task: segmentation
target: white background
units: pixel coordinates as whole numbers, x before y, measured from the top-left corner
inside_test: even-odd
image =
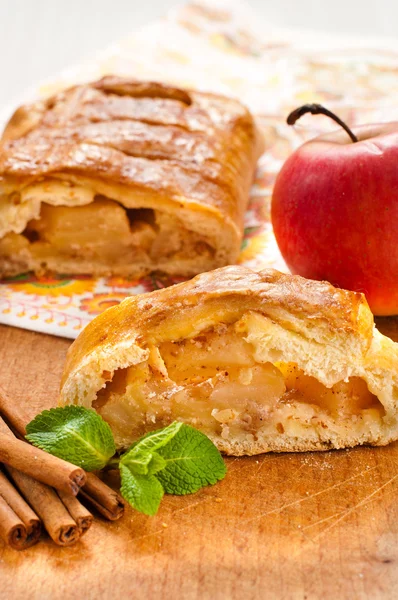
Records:
[[[112,42],[154,19],[163,15],[173,6],[180,3],[176,0],[0,0],[0,106],[14,102],[25,89],[65,67],[88,55],[92,55]],[[248,0],[260,23],[272,23],[284,27],[294,27],[367,36],[383,36],[396,37],[398,28],[398,0]]]

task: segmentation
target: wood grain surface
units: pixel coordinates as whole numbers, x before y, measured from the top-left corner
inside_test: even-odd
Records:
[[[228,475],[224,481],[189,497],[165,497],[157,517],[147,517],[130,510],[118,523],[108,523],[99,518],[84,538],[74,547],[60,549],[47,539],[31,549],[19,553],[0,545],[0,598],[17,600],[82,598],[86,600],[119,599],[268,599],[344,600],[363,599],[394,599],[398,597],[398,443],[383,448],[359,448],[347,451],[279,455],[271,454],[250,458],[227,459]],[[61,372],[69,341],[40,334],[0,326],[0,381],[31,418],[42,409],[55,405]],[[398,340],[398,320],[380,320],[379,328]]]

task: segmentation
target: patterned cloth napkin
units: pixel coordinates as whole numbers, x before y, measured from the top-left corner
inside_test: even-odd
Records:
[[[274,179],[283,162],[296,147],[320,132],[336,128],[327,118],[305,116],[294,129],[285,124],[285,118],[292,109],[306,102],[316,102],[325,104],[351,125],[397,119],[398,77],[398,44],[389,40],[373,41],[274,29],[266,23],[260,26],[243,2],[213,0],[207,3],[193,2],[173,10],[165,19],[151,24],[88,61],[67,70],[58,77],[31,91],[21,101],[49,95],[68,85],[94,79],[110,73],[164,81],[189,87],[239,97],[255,114],[266,138],[266,150],[259,163],[245,220],[245,233],[239,263],[258,270],[268,266],[286,270],[275,241],[270,222],[270,200]],[[177,282],[175,278],[152,276],[136,281],[119,278],[39,278],[25,275],[0,283],[0,323],[71,338],[75,338],[90,320],[107,308],[119,303],[125,296],[161,288]],[[11,114],[8,109],[3,115],[3,122]]]

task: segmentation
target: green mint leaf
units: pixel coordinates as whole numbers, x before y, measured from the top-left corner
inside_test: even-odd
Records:
[[[87,471],[102,469],[116,452],[112,431],[107,423],[93,410],[71,405],[61,408],[56,408],[44,411],[38,415],[27,426],[27,433],[26,438],[34,445],[56,456],[83,468]]]
[[[152,432],[137,440],[121,458],[119,465],[121,477],[121,494],[135,509],[148,515],[154,515],[157,511],[164,492],[181,495],[192,493],[197,491],[206,485],[213,484],[224,477],[226,473],[226,468],[223,460],[218,450],[206,435],[191,427],[182,423],[175,422],[166,428]]]
[[[121,456],[120,463],[129,468],[132,473],[136,475],[150,475],[158,472],[165,467],[164,459],[155,451],[165,445],[177,434],[183,423],[174,422],[168,427],[148,433],[135,442],[130,446],[129,450]]]
[[[129,452],[133,451],[138,452],[153,452],[166,445],[178,432],[183,425],[184,424],[176,421],[164,428],[148,433],[132,444],[128,451]]]
[[[206,485],[214,484],[219,480],[223,479],[226,473],[226,467],[219,451],[207,436],[189,425],[183,424],[167,444],[159,448],[158,452],[166,462],[166,466],[160,471],[156,475],[166,493],[180,495],[194,493]]]
[[[147,515],[154,516],[157,512],[164,493],[162,486],[158,480],[154,475],[134,475],[126,465],[120,463],[121,487],[121,494],[131,505],[135,509]]]
[[[137,475],[148,475],[148,466],[152,459],[152,453],[136,452],[128,452],[123,454],[120,460],[120,464],[122,464],[130,470],[132,474]]]
[[[156,473],[166,466],[166,462],[160,455],[155,452],[151,453],[147,452],[134,451],[134,449],[122,455],[120,463],[127,467],[134,475],[151,475]]]
[[[165,468],[167,463],[161,455],[155,452],[152,454],[152,458],[148,466],[148,474],[153,475],[159,472]]]

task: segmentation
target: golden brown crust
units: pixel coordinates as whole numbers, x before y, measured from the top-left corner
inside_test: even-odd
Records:
[[[316,334],[331,341],[353,337],[362,351],[366,351],[372,342],[373,318],[363,294],[338,289],[326,282],[314,281],[268,269],[258,273],[241,266],[230,266],[199,275],[189,281],[160,290],[127,298],[121,304],[106,311],[94,319],[70,347],[63,376],[62,385],[91,353],[106,352],[116,345],[137,342],[144,347],[153,342],[169,339],[177,340],[180,334],[182,339],[191,333],[186,329],[195,326],[194,316],[198,321],[202,314],[211,314],[218,322],[238,320],[242,314],[248,311],[255,311],[271,318],[286,328],[295,331],[302,331],[307,328],[309,320]]]
[[[18,109],[5,129],[4,138],[9,141],[0,148],[0,179],[14,181],[20,185],[50,174],[69,173],[113,181],[138,188],[162,192],[183,202],[192,200],[220,211],[226,217],[232,218],[239,227],[247,200],[247,193],[260,146],[258,133],[250,113],[237,101],[210,94],[188,92],[156,83],[139,82],[113,77],[106,77],[99,81],[67,90],[46,101]]]
[[[18,109],[6,127],[0,149],[0,186],[9,193],[50,177],[89,187],[97,194],[109,193],[113,198],[130,209],[132,193],[143,199],[142,206],[162,209],[166,202],[168,211],[184,218],[184,211],[195,211],[197,216],[219,223],[220,235],[229,251],[223,249],[224,262],[235,261],[242,235],[243,217],[255,165],[262,146],[261,138],[249,111],[237,101],[211,94],[183,90],[158,83],[138,81],[109,76],[87,85],[76,86],[38,103]]]

